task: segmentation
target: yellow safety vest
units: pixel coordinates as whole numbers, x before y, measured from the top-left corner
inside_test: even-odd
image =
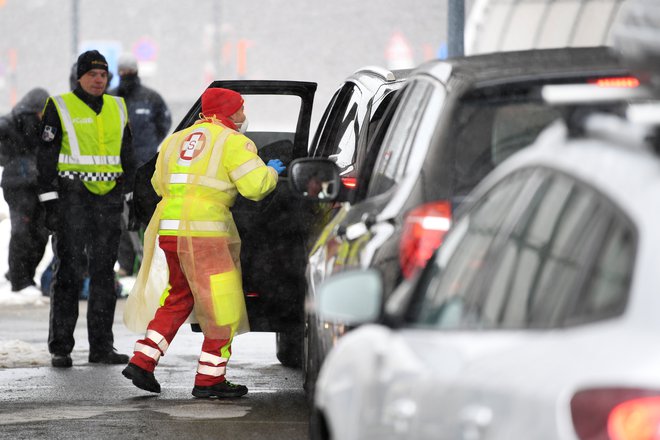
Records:
[[[98,114],[73,93],[71,92],[62,95],[51,97],[58,112],[62,126],[62,143],[58,163],[58,175],[67,178],[79,178],[90,192],[100,195],[106,194],[114,188],[117,180],[123,173],[120,156],[124,130],[128,121],[126,105],[123,98],[104,94],[102,111]]]
[[[201,236],[238,237],[230,210],[238,193],[253,201],[261,200],[274,190],[278,179],[277,173],[272,167],[267,167],[257,154],[256,146],[245,136],[224,126],[214,119],[197,123],[186,129],[171,135],[162,142],[152,183],[157,193],[163,197],[160,204],[159,234],[173,236]]]

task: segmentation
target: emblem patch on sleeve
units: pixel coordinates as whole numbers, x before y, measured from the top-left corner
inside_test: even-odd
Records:
[[[250,142],[247,142],[245,146],[245,149],[248,151],[256,154],[257,153],[257,149],[254,143]]]
[[[43,141],[48,142],[52,141],[55,137],[56,132],[56,128],[51,126],[46,125],[41,136]]]

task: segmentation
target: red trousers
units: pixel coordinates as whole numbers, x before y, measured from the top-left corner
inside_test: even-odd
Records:
[[[166,351],[178,330],[193,310],[194,298],[187,279],[182,270],[177,251],[177,236],[160,236],[159,245],[165,254],[169,270],[169,294],[166,298],[163,305],[157,309],[154,317],[148,325],[145,338],[137,341],[133,357],[130,362],[148,371],[153,372],[160,358]],[[210,339],[205,336],[202,347],[195,379],[195,386],[210,386],[225,380],[226,365],[231,355],[231,339]]]

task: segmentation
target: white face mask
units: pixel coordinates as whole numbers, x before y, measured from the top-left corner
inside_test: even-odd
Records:
[[[235,123],[240,133],[245,134],[247,130],[248,126],[248,121],[247,116],[242,123]]]

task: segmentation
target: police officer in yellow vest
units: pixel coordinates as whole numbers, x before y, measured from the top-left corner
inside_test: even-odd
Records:
[[[51,288],[51,306],[48,344],[53,367],[71,367],[72,361],[70,354],[75,343],[73,335],[78,316],[78,297],[86,268],[91,281],[87,315],[90,363],[121,364],[128,362],[128,356],[116,352],[113,346],[113,324],[116,302],[114,267],[117,256],[124,193],[132,186],[131,179],[134,173],[131,145],[131,135],[124,99],[105,94],[108,78],[108,65],[103,55],[93,50],[80,54],[77,63],[78,86],[71,92],[49,98],[45,106],[41,132],[42,144],[38,154],[39,198],[47,211],[47,225],[53,233],[54,249],[59,262],[54,272],[54,281]]]
[[[139,388],[157,393],[161,390],[153,372],[161,356],[165,354],[177,331],[193,311],[204,335],[192,394],[196,397],[238,397],[247,393],[247,387],[231,383],[225,379],[226,366],[231,354],[231,343],[234,336],[249,330],[244,301],[240,268],[240,239],[230,210],[238,193],[253,201],[261,200],[275,189],[279,175],[285,168],[280,159],[270,160],[267,167],[259,157],[254,143],[242,134],[247,126],[242,97],[235,91],[219,88],[209,88],[202,95],[202,116],[195,124],[166,138],[161,145],[152,182],[157,193],[162,196],[145,234],[145,257],[126,308],[140,304],[134,295],[144,295],[151,265],[151,257],[148,252],[158,234],[158,244],[164,253],[169,271],[169,284],[160,298],[160,306],[146,328],[146,337],[137,341],[131,361],[122,373]]]

